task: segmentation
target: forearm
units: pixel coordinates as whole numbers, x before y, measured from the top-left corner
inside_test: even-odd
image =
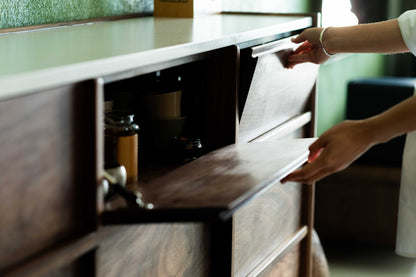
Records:
[[[374,144],[386,142],[393,138],[412,131],[416,130],[416,96],[414,96],[398,104],[386,111],[376,116],[370,118],[364,121],[365,126],[369,129],[369,134]]]
[[[397,19],[369,24],[362,24],[354,26],[344,27],[338,27],[328,28],[325,33],[323,39],[323,43],[327,51],[332,54],[341,53],[401,53],[409,51],[403,40]]]

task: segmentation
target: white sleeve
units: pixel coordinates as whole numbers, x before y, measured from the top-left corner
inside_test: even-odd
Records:
[[[416,55],[416,10],[409,10],[399,16],[398,21],[402,36],[406,45],[413,54]]]
[[[416,162],[416,131],[407,134],[406,142],[404,150],[401,181],[400,187],[399,208],[397,228],[396,249],[396,253],[402,256],[416,258],[416,179],[416,172],[415,168]]]

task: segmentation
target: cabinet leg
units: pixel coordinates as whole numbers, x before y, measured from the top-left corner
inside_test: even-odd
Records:
[[[301,272],[300,276],[309,277],[313,277],[313,236],[314,228],[313,230],[314,222],[314,203],[315,185],[305,185],[303,191],[303,202],[306,206],[302,208],[303,210],[303,221],[307,226],[308,233],[305,239],[302,243],[303,252],[302,250]]]
[[[233,221],[231,217],[230,219],[224,222],[222,221],[218,221],[212,222],[211,226],[210,257],[211,262],[210,271],[210,276],[216,277],[223,276],[232,276],[232,223]]]
[[[319,239],[318,235],[315,230],[313,230],[312,237],[312,251],[313,249],[312,258],[313,265],[312,276],[315,277],[329,277],[330,275],[326,257]]]

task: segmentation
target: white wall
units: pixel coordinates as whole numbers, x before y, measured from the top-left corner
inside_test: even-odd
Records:
[[[223,0],[223,11],[239,11],[262,12],[285,13],[303,12],[307,12],[308,8],[308,2],[310,1],[304,0]]]

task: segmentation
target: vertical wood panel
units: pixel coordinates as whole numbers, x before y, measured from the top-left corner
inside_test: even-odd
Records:
[[[0,188],[0,211],[2,215],[2,228],[0,228],[0,271],[68,237],[86,232],[94,228],[95,200],[95,147],[95,136],[94,121],[89,112],[96,110],[93,106],[94,92],[92,83],[84,83],[80,85],[63,87],[0,102],[0,166],[2,173]]]
[[[237,75],[239,63],[239,48],[235,46],[222,49],[213,60],[209,62],[209,66],[207,74],[207,86],[206,109],[207,140],[209,143],[209,151],[227,145],[232,144],[236,142],[238,113],[237,109],[237,87],[238,77]]]

